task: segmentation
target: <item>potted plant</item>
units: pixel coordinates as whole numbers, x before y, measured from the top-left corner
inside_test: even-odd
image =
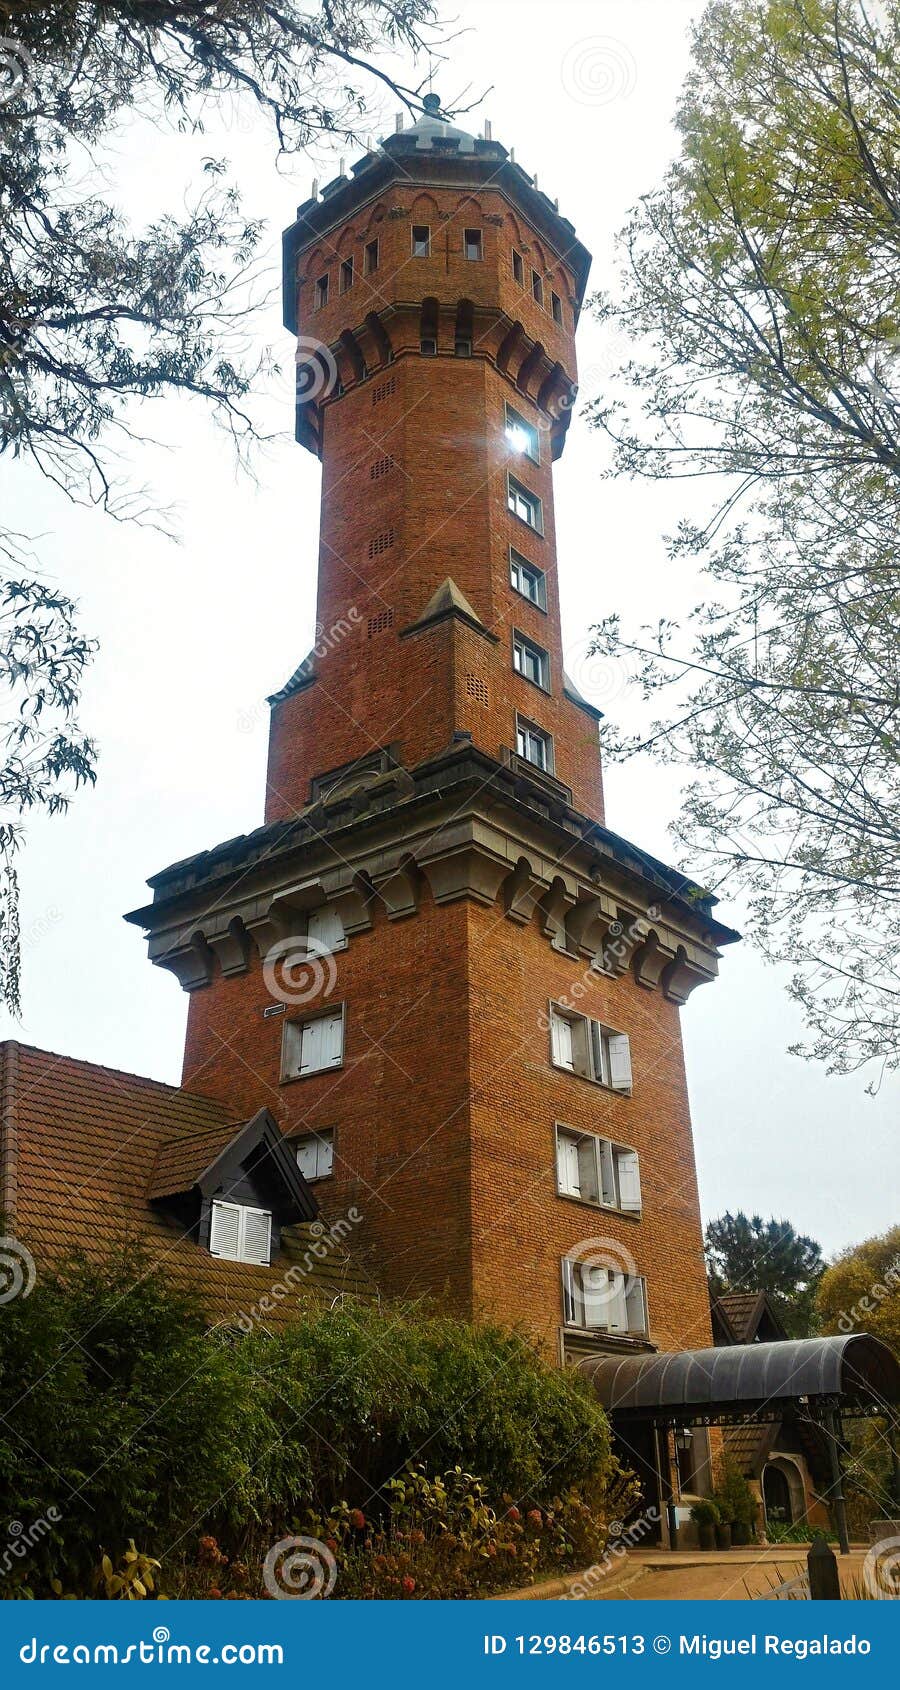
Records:
[[[698,1542],[701,1550],[712,1550],[716,1548],[716,1527],[719,1522],[719,1511],[713,1500],[704,1498],[700,1500],[691,1507],[690,1516],[698,1529]]]
[[[715,1526],[715,1545],[718,1550],[729,1550],[732,1545],[732,1522],[720,1517]]]
[[[715,1497],[721,1520],[730,1526],[730,1543],[737,1547],[749,1545],[755,1539],[758,1510],[756,1502],[747,1480],[739,1467],[733,1460],[726,1458],[721,1469]]]

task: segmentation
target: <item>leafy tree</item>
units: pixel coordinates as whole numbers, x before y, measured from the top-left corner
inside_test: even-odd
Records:
[[[645,732],[609,742],[621,755],[644,749],[693,771],[677,835],[712,885],[727,877],[748,892],[751,934],[766,954],[795,966],[790,990],[803,1007],[812,1038],[803,1048],[839,1072],[900,1062],[900,825],[896,791],[900,746],[900,668],[896,636],[900,599],[896,552],[900,491],[900,0],[871,7],[862,0],[714,0],[693,32],[693,65],[677,111],[680,152],[661,185],[641,200],[619,240],[624,270],[618,298],[598,301],[599,316],[637,341],[617,398],[595,400],[591,420],[612,439],[615,473],[663,478],[705,477],[719,494],[705,523],[684,522],[669,542],[670,556],[704,558],[711,594],[681,629],[668,619],[628,635],[612,617],[595,630],[599,650],[637,654],[642,694],[664,710]]]
[[[843,1251],[829,1266],[816,1287],[816,1309],[824,1333],[870,1332],[891,1347],[900,1359],[900,1225]],[[896,1494],[890,1446],[878,1421],[849,1422],[845,1430],[848,1442],[846,1465],[851,1524],[865,1526],[875,1512],[890,1517],[900,1506],[900,1494]]]
[[[203,186],[182,218],[165,215],[148,229],[135,230],[102,190],[85,190],[100,149],[135,114],[183,131],[202,130],[204,114],[230,99],[244,99],[270,118],[279,149],[292,153],[321,135],[355,135],[367,110],[367,90],[388,87],[403,103],[416,105],[419,90],[398,85],[375,62],[382,48],[419,49],[437,40],[431,0],[283,0],[102,0],[0,0],[0,454],[31,463],[73,499],[96,503],[116,517],[161,521],[150,495],[118,481],[116,448],[133,434],[133,403],[185,392],[209,404],[241,449],[255,437],[246,402],[270,357],[253,352],[248,323],[258,291],[256,263],[262,230],[224,181],[225,165],[208,159]],[[0,735],[7,762],[0,777],[0,931],[8,957],[0,976],[0,994],[14,1014],[20,1011],[14,852],[21,836],[16,818],[34,807],[65,808],[74,785],[95,779],[95,747],[77,726],[79,684],[92,644],[76,632],[74,605],[40,581],[23,539],[0,526],[0,681],[6,688]]]
[[[764,1222],[759,1214],[749,1218],[740,1210],[733,1216],[729,1211],[707,1225],[705,1244],[711,1294],[717,1296],[732,1292],[767,1292],[790,1336],[808,1336],[813,1327],[816,1288],[825,1266],[819,1245],[813,1239],[797,1233],[789,1222],[773,1218]]]
[[[900,1224],[885,1233],[848,1248],[828,1267],[817,1287],[816,1306],[824,1332],[867,1331],[889,1345],[900,1358]]]

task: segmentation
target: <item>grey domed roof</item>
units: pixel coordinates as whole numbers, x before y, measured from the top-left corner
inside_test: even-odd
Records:
[[[446,149],[461,154],[474,154],[476,147],[475,137],[450,123],[440,112],[440,99],[437,94],[429,93],[423,99],[424,115],[409,129],[402,130],[386,138],[382,145],[388,151],[425,151]]]

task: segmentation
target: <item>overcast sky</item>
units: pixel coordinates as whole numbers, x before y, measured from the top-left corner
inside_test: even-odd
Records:
[[[275,297],[258,319],[259,342],[276,344],[286,370],[260,397],[260,414],[285,436],[257,460],[255,482],[236,470],[231,446],[199,406],[160,402],[135,420],[162,443],[133,454],[132,473],[176,512],[180,543],[76,509],[19,464],[0,467],[4,521],[37,535],[45,570],[80,601],[82,627],[102,644],[86,685],[82,724],[101,744],[100,779],[63,820],[33,822],[21,863],[25,1019],[0,1030],[42,1047],[173,1082],[179,1079],[186,1001],[171,974],[148,966],[140,933],[122,922],[122,913],[146,901],[145,877],[171,862],[258,825],[262,818],[268,713],[264,696],[281,685],[313,643],[320,466],[292,440],[292,350]],[[688,61],[688,24],[701,8],[687,0],[460,0],[453,8],[463,32],[433,83],[447,104],[492,89],[464,124],[479,131],[484,120],[571,220],[594,257],[592,287],[612,282],[612,238],[634,200],[657,182],[675,143],[670,118]],[[803,1028],[780,977],[744,944],[725,953],[719,982],[696,990],[683,1017],[702,1199],[707,1218],[729,1207],[786,1217],[830,1252],[896,1222],[898,1081],[887,1082],[876,1099],[865,1096],[866,1075],[835,1079],[785,1052]],[[614,719],[627,724],[636,711],[616,672],[583,658],[590,622],[616,609],[630,625],[693,604],[703,591],[689,566],[668,564],[662,539],[685,509],[701,510],[697,492],[601,481],[606,449],[576,415],[555,480],[563,619],[570,667],[582,690]],[[111,151],[104,191],[139,224],[168,207],[178,212],[205,155],[227,156],[250,212],[267,220],[265,259],[277,288],[281,232],[316,175],[326,181],[338,162],[326,155],[276,168],[274,144],[250,112],[230,110],[225,120],[210,112],[204,137],[186,141],[134,124]],[[676,773],[648,764],[606,769],[608,825],[665,859],[673,856],[667,826],[678,806]],[[586,317],[578,337],[583,396],[600,390],[615,350]],[[718,914],[740,927],[742,908],[725,894]],[[372,127],[377,136],[394,128],[390,101]]]

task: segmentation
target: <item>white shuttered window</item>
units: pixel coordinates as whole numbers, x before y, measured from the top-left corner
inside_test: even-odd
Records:
[[[563,1257],[561,1265],[564,1322],[567,1326],[623,1336],[644,1337],[648,1332],[646,1281],[642,1276],[625,1274],[615,1269],[591,1265]]]
[[[638,1154],[631,1149],[590,1133],[578,1133],[559,1124],[556,1130],[557,1160],[557,1183],[560,1194],[579,1198],[583,1201],[619,1209],[626,1212],[640,1213],[642,1205]]]
[[[343,1060],[344,1026],[343,1007],[303,1021],[286,1021],[283,1026],[282,1061],[282,1079],[290,1079],[341,1066]]]
[[[606,1027],[597,1021],[556,1005],[550,1005],[551,1056],[553,1064],[624,1093],[632,1091],[632,1072],[629,1036]]]
[[[270,1260],[272,1215],[269,1211],[215,1200],[212,1205],[210,1235],[210,1253],[220,1258],[264,1265],[268,1265]]]

